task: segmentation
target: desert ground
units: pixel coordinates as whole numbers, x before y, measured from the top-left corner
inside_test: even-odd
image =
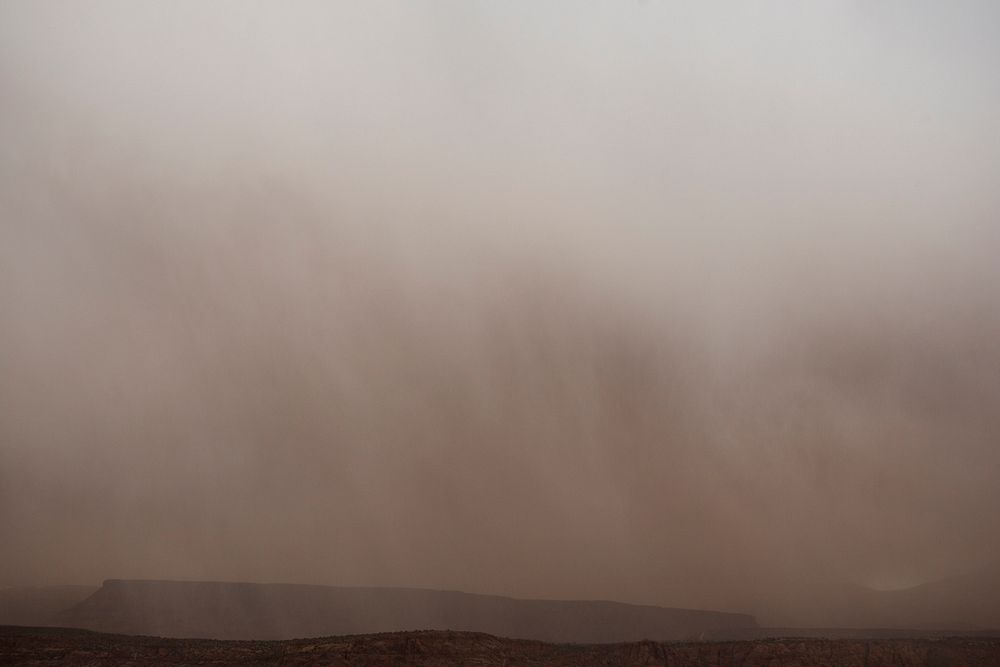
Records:
[[[161,638],[107,634],[73,629],[0,626],[0,664],[37,665],[389,665],[580,665],[700,665],[753,667],[759,665],[856,665],[865,667],[923,665],[1000,665],[1000,638],[882,639],[877,640],[798,638],[719,642],[638,642],[611,644],[557,644],[497,637],[480,633],[441,631],[419,631],[275,641],[231,641]]]

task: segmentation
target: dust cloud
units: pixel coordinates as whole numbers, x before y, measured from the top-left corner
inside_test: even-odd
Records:
[[[766,622],[796,622],[819,592],[846,583],[884,588],[906,586],[1000,560],[1000,189],[1000,12],[994,3],[363,2],[4,2],[0,17],[0,585],[97,582],[110,577],[416,586],[540,598],[583,598],[752,612]]]

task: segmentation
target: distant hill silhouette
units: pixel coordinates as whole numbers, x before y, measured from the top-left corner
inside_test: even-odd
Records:
[[[1000,630],[1000,564],[994,564],[975,571],[899,590],[876,590],[832,576],[801,580],[795,596],[785,596],[780,600],[763,599],[757,612],[767,625],[779,625],[799,627],[908,629],[969,631],[986,630]]]
[[[931,637],[946,634],[981,634],[1000,631],[1000,565],[902,590],[878,591],[851,584],[802,589],[805,601],[798,612],[793,604],[768,624],[783,627],[759,627],[751,615],[632,605],[612,602],[523,600],[458,592],[400,588],[359,588],[300,585],[108,580],[102,587],[84,586],[27,587],[0,589],[0,624],[65,626],[112,632],[180,637],[273,639],[421,629],[444,629],[485,632],[496,635],[559,642],[602,642],[683,639],[745,639],[798,636],[841,638]]]
[[[594,601],[523,600],[497,596],[420,589],[340,587],[282,584],[109,580],[93,595],[57,616],[56,624],[107,632],[175,637],[197,637],[223,639],[279,639],[424,629],[484,632],[501,636],[557,642],[610,642],[696,638],[703,634],[733,628],[754,628],[757,624],[750,615]]]
[[[980,570],[900,590],[871,592],[868,613],[869,622],[883,621],[882,626],[927,628],[982,629],[1000,629],[1000,564],[994,564]]]
[[[98,590],[97,586],[60,585],[59,586],[22,587],[0,588],[0,624],[34,626],[53,625],[57,614],[84,600]]]

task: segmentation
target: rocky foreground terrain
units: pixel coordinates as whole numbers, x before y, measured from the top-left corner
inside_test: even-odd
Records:
[[[175,639],[106,634],[74,629],[0,626],[0,665],[389,665],[565,665],[684,665],[743,666],[815,665],[819,666],[1000,665],[1000,638],[884,639],[776,639],[722,642],[642,642],[611,644],[551,644],[538,641],[507,639],[479,633],[440,631],[419,631],[275,641],[238,641]]]

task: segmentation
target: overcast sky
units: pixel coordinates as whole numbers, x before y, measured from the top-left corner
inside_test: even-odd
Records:
[[[0,26],[0,585],[89,582],[134,577],[424,586],[529,597],[591,598],[748,611],[783,620],[815,590],[839,581],[898,588],[1000,560],[1000,187],[1000,6],[993,2],[139,2],[0,2]]]

